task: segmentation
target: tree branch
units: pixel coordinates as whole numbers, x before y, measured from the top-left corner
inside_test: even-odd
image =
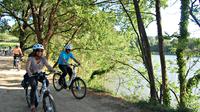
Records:
[[[191,66],[189,66],[188,70],[187,70],[185,78],[189,75],[190,70],[198,63],[200,58],[196,59],[198,60],[195,60]]]
[[[28,24],[26,20],[25,21],[26,17],[25,19],[19,17],[13,12],[11,12],[13,11],[7,8],[7,7],[2,4],[0,4],[0,6],[1,6],[7,11],[9,12],[4,12],[8,14],[9,17],[9,15],[16,19],[16,21],[21,21],[25,23],[26,25],[27,23],[27,25],[31,30],[35,32],[34,28],[29,24]]]
[[[108,0],[97,2],[97,0],[92,3],[89,4],[92,5],[97,5],[107,3],[117,3],[117,1],[108,1]]]
[[[200,22],[199,21],[193,13],[194,5],[197,0],[196,0],[192,2],[191,5],[190,10],[190,14],[198,26],[200,27]]]
[[[112,60],[121,64],[127,66],[131,68],[137,72],[149,83],[151,82],[143,75],[144,74],[132,66],[126,63],[122,62],[118,60],[113,60],[112,58]]]
[[[74,32],[71,37],[66,43],[67,44],[72,40],[73,40],[76,34],[80,29],[83,24],[84,23],[81,23]]]

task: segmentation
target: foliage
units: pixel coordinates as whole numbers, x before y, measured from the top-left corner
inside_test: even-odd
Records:
[[[7,42],[0,42],[0,47],[8,47],[8,46],[12,47],[17,46],[15,45],[19,43]]]
[[[199,52],[198,49],[200,49],[200,39],[198,38],[188,38],[188,45],[186,49],[185,55],[190,56],[199,56]],[[177,47],[178,40],[177,39],[173,39],[169,40],[167,38],[164,42],[164,50],[165,54],[172,55],[176,54],[175,53],[175,51]],[[150,43],[152,52],[157,53],[158,53],[157,41],[154,37],[150,37]]]
[[[4,33],[0,33],[0,41],[3,42],[17,42],[18,40],[18,38],[12,35],[11,35]]]
[[[1,33],[8,32],[11,27],[8,25],[8,20],[6,19],[2,19],[1,17],[0,22],[0,31]]]
[[[137,105],[141,108],[145,108],[149,110],[152,110],[154,112],[177,112],[177,110],[172,108],[163,106],[164,105],[156,104],[157,105],[144,101],[140,101],[135,104]]]
[[[51,37],[47,43],[47,53],[49,53],[49,58],[52,62],[56,61],[65,44],[70,43],[73,45],[73,52],[76,58],[81,61],[82,68],[79,68],[78,75],[87,81],[87,85],[91,88],[93,88],[99,91],[103,90],[111,92],[115,95],[126,97],[123,93],[120,95],[118,89],[126,89],[130,94],[131,98],[136,101],[149,98],[149,95],[146,89],[149,88],[148,76],[142,61],[142,55],[139,47],[138,38],[136,32],[139,30],[134,31],[127,16],[118,0],[113,0],[113,3],[108,3],[106,2],[95,5],[91,4],[96,3],[101,1],[85,0],[62,0],[56,13],[53,20],[54,22],[52,39]],[[24,42],[25,48],[29,48],[37,41],[36,34],[30,27],[33,27],[33,15],[29,15],[27,21],[30,26],[26,26],[22,36],[19,23],[15,23],[10,30],[12,34],[22,40],[23,35],[28,38]],[[155,19],[154,15],[151,13],[154,8],[154,0],[140,0],[140,8],[145,27]],[[6,7],[10,9],[21,18],[19,21],[23,27],[24,24],[22,12],[25,11],[29,3],[26,0],[23,4],[21,0],[11,0],[13,1],[4,0]],[[50,15],[51,9],[57,1],[55,0],[46,0],[43,8],[47,10],[42,16],[44,20],[43,23],[42,38],[43,40],[48,33],[48,20]],[[166,38],[164,49],[167,54],[174,54],[178,47],[182,49],[182,43],[178,45],[178,40],[174,38]],[[193,52],[200,49],[199,43],[199,39],[188,38],[188,46],[184,46],[186,50],[182,54],[190,54],[190,56],[198,56]],[[136,19],[133,2],[128,0],[122,0],[133,22],[133,26],[137,28]],[[174,111],[174,109],[169,109],[159,105],[151,105],[145,102],[141,105],[156,111],[162,110],[165,111]],[[149,37],[151,48],[152,51],[157,52],[157,40]],[[177,94],[179,89],[178,86],[175,82],[170,81],[169,85]],[[154,66],[154,74],[156,74],[156,78],[159,82],[161,79],[160,74],[157,74],[160,66]],[[177,66],[171,66],[172,64],[167,62],[168,69],[175,69],[171,72],[173,73],[177,72]],[[40,0],[36,0],[33,4],[38,8],[42,1]],[[166,7],[167,0],[161,0],[162,7]],[[0,40],[9,37],[0,35]],[[188,85],[192,84],[194,79],[190,79]],[[157,90],[161,84],[156,83]],[[12,41],[19,41],[15,37]],[[141,94],[146,93],[145,98]],[[94,80],[89,81],[91,76]],[[1,6],[0,11],[3,12],[2,8]],[[114,89],[109,91],[108,88]],[[3,15],[6,13],[0,13]],[[12,17],[12,15],[6,15]]]

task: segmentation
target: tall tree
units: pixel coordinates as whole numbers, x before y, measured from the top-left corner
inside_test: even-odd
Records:
[[[163,93],[163,98],[161,94],[160,99],[160,100],[164,99],[163,100],[164,105],[169,106],[170,106],[170,100],[169,96],[170,98],[169,90],[167,86],[167,79],[166,66],[165,59],[164,50],[163,45],[164,47],[163,38],[162,32],[161,19],[160,4],[160,0],[155,0],[156,2],[155,6],[156,8],[156,16],[157,26],[158,36],[159,46],[158,44],[159,48],[160,60],[161,65],[162,79],[162,88],[160,92]]]
[[[16,24],[19,26],[16,28],[12,29],[11,33],[12,32],[14,32],[16,30],[17,33],[13,34],[19,37],[19,40],[20,46],[22,49],[23,50],[28,49],[25,46],[27,40],[30,36],[33,33],[31,32],[28,33],[27,30],[28,28],[33,29],[31,25],[28,23],[30,18],[30,9],[29,5],[25,3],[24,4],[22,0],[9,1],[4,0],[0,1],[0,7],[2,11],[1,16],[5,16],[13,18],[16,22]]]
[[[178,37],[178,45],[176,51],[177,58],[178,72],[179,76],[180,90],[180,105],[179,103],[180,108],[184,109],[185,107],[186,109],[187,101],[186,84],[186,60],[184,58],[184,50],[186,49],[187,45],[187,41],[188,41],[187,39],[189,35],[188,31],[189,15],[189,8],[190,0],[180,0],[181,2],[181,10],[180,27],[180,37]]]
[[[144,58],[144,63],[148,73],[150,84],[150,94],[151,96],[150,101],[156,102],[157,100],[157,93],[155,85],[155,79],[153,69],[152,61],[151,56],[151,52],[149,43],[148,39],[144,25],[142,18],[141,11],[140,13],[139,1],[135,0],[133,0],[133,2],[135,9],[135,14],[137,18],[137,24],[139,33],[141,40],[142,48],[144,57],[143,60]]]

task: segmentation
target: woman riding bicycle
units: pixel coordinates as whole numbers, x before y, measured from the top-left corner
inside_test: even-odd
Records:
[[[42,44],[35,44],[33,47],[33,51],[31,56],[29,57],[27,62],[26,65],[26,71],[29,77],[29,82],[31,86],[31,91],[30,95],[31,103],[31,112],[35,112],[35,107],[34,103],[35,97],[35,92],[37,88],[38,81],[41,82],[44,80],[47,80],[47,87],[49,83],[47,79],[37,78],[33,76],[35,76],[34,74],[42,72],[43,67],[45,66],[47,67],[49,71],[54,72],[56,71],[49,65],[49,64],[45,57],[43,57],[43,54],[44,48]]]
[[[65,46],[65,50],[62,51],[59,56],[58,60],[53,67],[54,67],[58,64],[59,64],[59,68],[62,72],[62,75],[59,80],[59,84],[61,84],[61,80],[63,82],[63,86],[66,87],[67,87],[66,82],[64,81],[67,74],[68,72],[69,76],[69,80],[71,79],[72,73],[72,68],[70,67],[68,62],[70,58],[74,60],[74,61],[80,65],[80,62],[76,60],[76,59],[71,51],[72,49],[72,45],[69,44]]]

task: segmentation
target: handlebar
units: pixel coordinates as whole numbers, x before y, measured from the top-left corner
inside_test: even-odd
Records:
[[[68,64],[74,67],[76,67],[81,66],[77,64]]]
[[[39,73],[33,73],[31,77],[35,77],[39,79],[41,77],[45,77],[49,75],[50,74],[52,73],[50,73],[46,74],[45,72],[41,72]]]

